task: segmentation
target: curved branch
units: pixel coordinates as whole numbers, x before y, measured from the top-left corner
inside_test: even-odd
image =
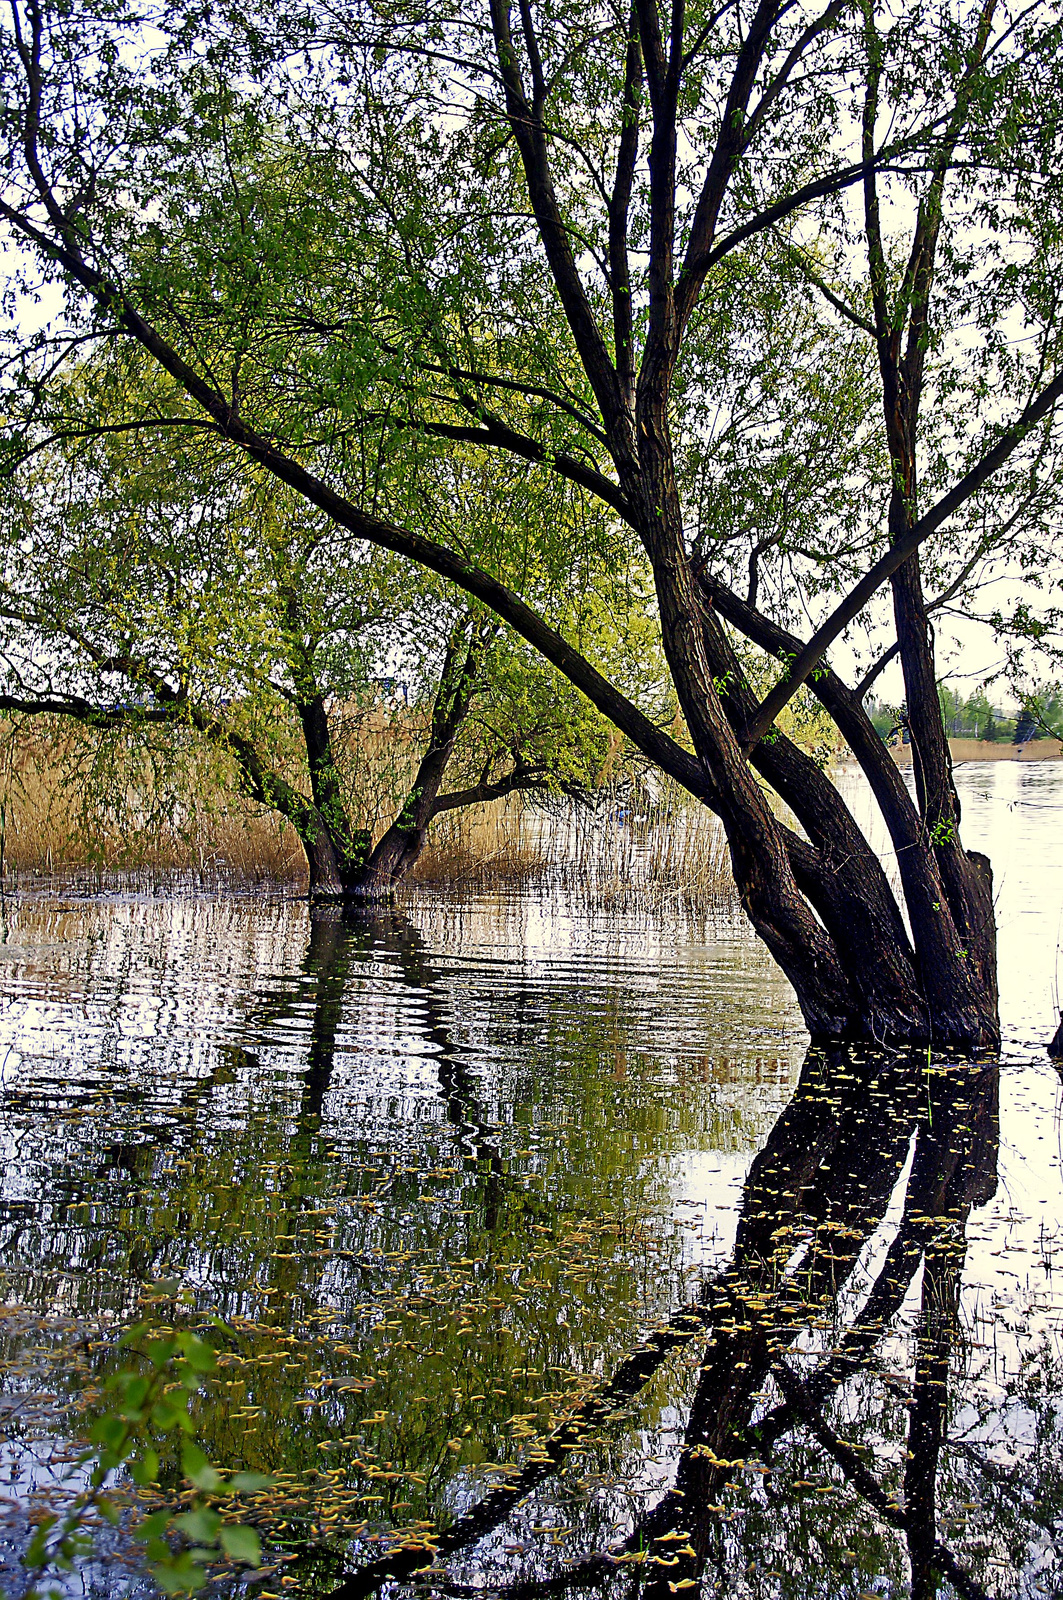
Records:
[[[526,769],[515,768],[498,780],[483,782],[465,789],[437,797],[432,812],[433,817],[445,811],[502,798],[514,792],[536,792],[549,793],[551,785],[545,780],[545,769]]]
[[[500,75],[504,84],[507,115],[524,167],[530,201],[552,276],[582,362],[608,430],[625,421],[617,376],[583,282],[558,202],[541,110],[545,87],[535,55],[534,34],[525,37],[532,56],[533,100],[529,103],[519,69],[516,49],[511,35],[508,0],[491,0],[490,13]],[[527,26],[531,14],[525,6],[523,14]]]
[[[0,213],[26,239],[62,267],[99,304],[109,306],[125,329],[178,384],[218,427],[220,433],[243,450],[251,460],[292,489],[357,538],[406,557],[451,582],[495,612],[579,689],[632,743],[698,799],[713,806],[718,802],[716,785],[705,765],[657,726],[520,597],[492,575],[444,545],[367,512],[323,482],[236,415],[227,397],[197,373],[104,275],[45,234],[1,197]]]
[[[172,723],[178,719],[169,707],[129,705],[99,706],[78,696],[61,697],[43,696],[22,696],[0,693],[0,711],[17,715],[36,716],[50,715],[63,716],[101,728],[114,727],[135,722],[161,724]]]
[[[746,731],[745,744],[748,751],[761,739],[783,708],[813,672],[824,653],[885,582],[919,547],[925,539],[959,510],[974,493],[987,482],[1041,420],[1048,415],[1063,395],[1063,372],[1059,373],[1024,409],[1019,418],[1003,432],[996,445],[879,559],[841,602],[800,651],[785,678],[775,685],[762,702],[756,717]]]
[[[549,467],[606,503],[631,526],[635,526],[630,504],[620,488],[603,474],[566,453],[551,451],[529,436],[520,433],[492,418],[481,427],[414,420],[393,421],[389,418],[390,425],[400,430],[414,431],[459,442],[479,443],[488,447],[506,450],[530,462]]]

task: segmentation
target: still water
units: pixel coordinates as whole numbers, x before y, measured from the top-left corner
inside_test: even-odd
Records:
[[[1063,762],[962,767],[966,842],[991,852],[997,871],[1005,1050],[998,1065],[810,1053],[788,985],[738,920],[587,905],[559,895],[411,896],[400,912],[351,917],[270,895],[45,897],[6,903],[0,949],[0,1274],[4,1375],[0,1406],[0,1587],[23,1593],[18,1557],[35,1518],[78,1486],[77,1452],[121,1327],[142,1317],[207,1327],[221,1363],[199,1406],[200,1439],[218,1466],[273,1475],[239,1513],[262,1529],[267,1560],[259,1572],[214,1571],[214,1591],[264,1596],[639,1594],[747,1597],[1043,1596],[1063,1593],[1055,1545],[1063,1520],[1063,1238],[1059,1077],[1042,1050],[1054,1026],[1063,875]],[[140,1512],[130,1489],[121,1519],[62,1592],[100,1596],[150,1593],[130,1526]],[[181,1474],[163,1452],[162,1489],[177,1491]]]

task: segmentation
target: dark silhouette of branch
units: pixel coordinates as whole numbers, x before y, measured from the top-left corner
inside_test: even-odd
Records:
[[[783,708],[812,673],[832,643],[864,607],[882,585],[918,549],[925,539],[960,509],[997,471],[1039,422],[1047,416],[1063,396],[1063,372],[1059,373],[1030,401],[1013,424],[1003,431],[996,444],[868,570],[799,652],[784,678],[766,696],[752,725],[746,730],[745,745],[748,750],[762,738]]]

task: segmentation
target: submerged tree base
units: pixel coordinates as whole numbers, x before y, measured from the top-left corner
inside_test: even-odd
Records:
[[[992,1058],[1000,1052],[1001,1032],[996,1007],[958,1006],[948,1010],[930,1008],[921,996],[915,996],[909,1005],[892,1009],[873,1007],[864,1015],[842,1020],[835,1030],[809,1028],[813,1047],[829,1049],[844,1046],[895,1053],[928,1050],[971,1058]]]

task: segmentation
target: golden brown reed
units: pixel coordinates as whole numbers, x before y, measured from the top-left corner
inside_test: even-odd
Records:
[[[237,798],[211,797],[211,803],[202,807],[191,803],[168,815],[136,815],[136,805],[130,805],[131,816],[119,820],[84,806],[77,795],[63,786],[54,771],[30,767],[20,783],[0,800],[0,862],[6,879],[89,873],[106,876],[129,871],[160,876],[191,873],[207,876],[230,876],[252,882],[271,880],[296,882],[305,878],[305,860],[296,833],[278,817]]]
[[[179,879],[244,885],[272,883],[306,891],[306,863],[296,834],[284,820],[225,789],[213,767],[200,766],[193,796],[191,783],[160,807],[126,787],[119,807],[112,798],[93,801],[91,786],[71,780],[60,751],[41,740],[8,765],[0,790],[0,873],[9,888],[48,878],[87,878],[98,887],[145,878],[153,884]],[[610,903],[631,899],[696,907],[734,897],[723,832],[713,817],[677,791],[659,784],[653,796],[637,792],[634,801],[621,801],[602,793],[588,805],[557,799],[542,806],[517,797],[443,814],[433,824],[426,849],[412,874],[411,885],[471,890],[547,883]]]
[[[719,823],[703,807],[664,787],[654,798],[638,794],[633,801],[620,801],[604,796],[587,805],[564,802],[535,806],[512,799],[439,819],[413,879],[427,884],[491,887],[498,884],[547,882],[610,903],[633,901],[674,904],[695,908],[734,898],[735,892],[724,837]]]

